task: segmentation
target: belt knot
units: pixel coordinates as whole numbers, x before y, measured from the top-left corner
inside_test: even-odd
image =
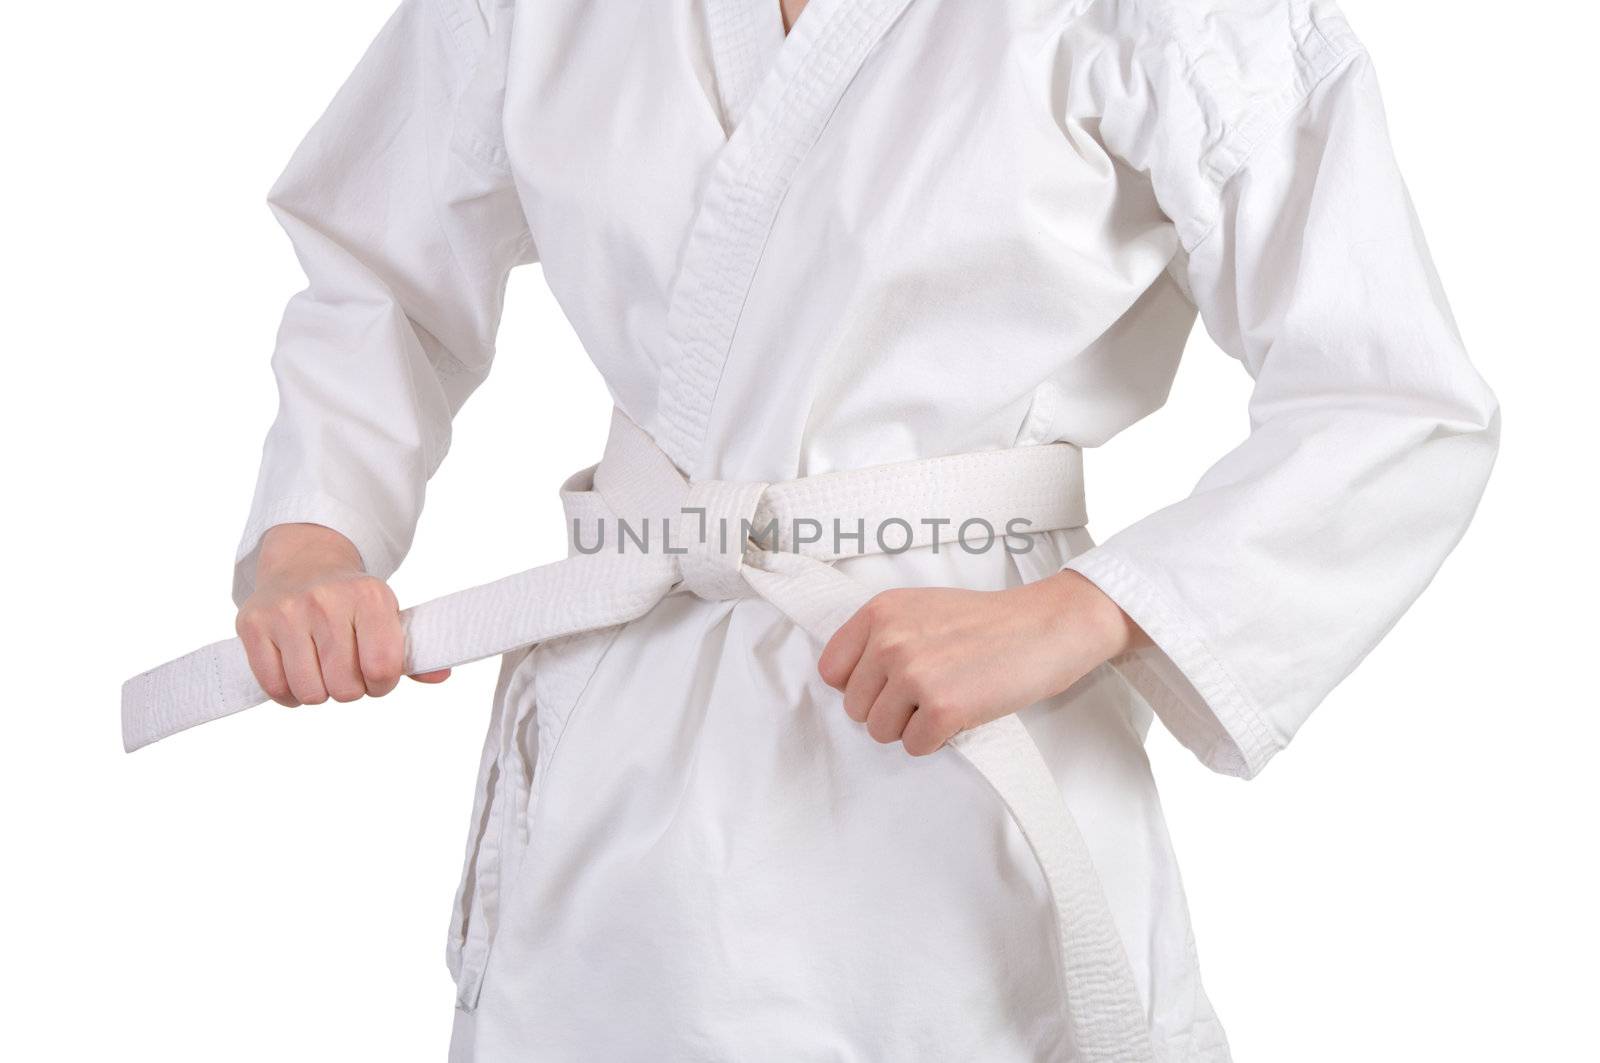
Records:
[[[683,547],[686,551],[679,559],[684,586],[699,597],[709,600],[724,600],[752,596],[753,592],[741,572],[747,551],[762,548],[750,538],[761,533],[756,524],[761,501],[769,485],[764,482],[746,482],[710,480],[690,483],[682,508],[685,526]]]

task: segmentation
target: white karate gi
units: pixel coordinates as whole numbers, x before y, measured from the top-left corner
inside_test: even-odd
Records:
[[[921,550],[840,563],[869,586],[1006,587],[1069,565],[1107,591],[1156,642],[1022,715],[1086,841],[1149,1022],[1152,1059],[1226,1060],[1227,1045],[1201,987],[1182,890],[1141,744],[1152,711],[1211,768],[1254,775],[1417,595],[1465,528],[1495,455],[1496,403],[1467,361],[1392,157],[1371,64],[1332,2],[1308,0],[813,0],[786,39],[775,0],[405,0],[270,196],[311,280],[288,309],[274,363],[282,396],[238,564],[236,593],[247,594],[261,533],[278,522],[318,522],[346,534],[380,578],[400,564],[458,408],[488,373],[507,272],[535,258],[621,408],[693,478],[773,481],[900,460],[1058,441],[1094,447],[1162,404],[1195,315],[1255,379],[1250,438],[1216,464],[1191,495],[1094,547],[1079,530],[1041,535],[1032,555]],[[511,655],[486,756],[448,953],[460,987],[454,1055],[461,1060],[1031,1060],[1077,1058],[1061,1012],[1051,914],[1037,862],[989,787],[950,749],[920,760],[872,741],[815,673],[820,643],[759,597],[717,602],[676,592],[638,621]]]

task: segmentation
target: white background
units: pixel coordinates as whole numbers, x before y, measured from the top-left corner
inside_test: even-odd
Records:
[[[228,571],[274,397],[267,361],[281,305],[303,280],[263,204],[265,190],[390,10],[394,0],[282,0],[269,4],[82,2],[8,5],[0,34],[5,371],[4,688],[0,734],[0,1057],[13,1060],[442,1060],[453,1002],[441,955],[495,667],[470,667],[440,689],[407,688],[387,701],[293,711],[263,708],[126,758],[118,740],[118,685],[124,677],[233,630]],[[1344,8],[1376,59],[1401,160],[1470,349],[1505,405],[1504,454],[1476,524],[1428,594],[1260,779],[1248,785],[1210,775],[1159,731],[1151,748],[1185,872],[1209,988],[1242,1062],[1592,1059],[1597,955],[1595,634],[1595,246],[1595,17],[1585,5],[1345,1]],[[410,602],[561,555],[557,482],[599,454],[609,401],[533,267],[515,278],[495,378],[468,406],[397,591]],[[1168,408],[1089,458],[1094,530],[1102,536],[1180,495],[1245,429],[1246,376],[1198,334]]]

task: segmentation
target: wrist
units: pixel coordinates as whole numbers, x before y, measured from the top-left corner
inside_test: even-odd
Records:
[[[1062,570],[1040,581],[1038,586],[1050,596],[1054,627],[1060,638],[1069,645],[1073,656],[1088,662],[1091,668],[1149,642],[1147,636],[1116,602],[1089,579],[1072,570]]]
[[[360,553],[348,538],[327,526],[305,523],[274,525],[263,534],[257,564],[257,584],[269,582],[273,576],[288,572],[301,572],[311,569],[326,571],[365,571]]]

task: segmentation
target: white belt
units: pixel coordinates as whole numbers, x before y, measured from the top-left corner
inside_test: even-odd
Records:
[[[1014,519],[1024,519],[1030,532],[1080,527],[1085,523],[1080,450],[1065,443],[944,457],[813,476],[780,483],[688,482],[644,431],[618,411],[601,465],[575,475],[563,487],[563,500],[578,543],[595,543],[598,523],[622,520],[659,533],[668,524],[710,532],[665,545],[619,552],[608,532],[605,549],[542,566],[403,611],[407,642],[405,672],[413,674],[451,667],[545,641],[626,623],[645,614],[678,584],[709,600],[757,596],[770,603],[823,642],[872,595],[867,588],[831,566],[845,537],[832,535],[835,521],[848,530],[853,554],[873,552],[875,530],[894,523],[893,550],[926,545],[972,519],[1001,531]],[[1064,998],[1076,1058],[1102,1063],[1155,1059],[1142,1002],[1088,852],[1046,763],[1018,717],[1008,716],[957,735],[950,743],[994,788],[1032,849],[1053,897]],[[123,741],[128,751],[269,700],[251,673],[241,642],[233,639],[213,644],[129,680],[122,690]],[[812,542],[797,541],[795,530],[820,523],[825,533]],[[775,538],[743,538],[741,529],[776,532]]]

